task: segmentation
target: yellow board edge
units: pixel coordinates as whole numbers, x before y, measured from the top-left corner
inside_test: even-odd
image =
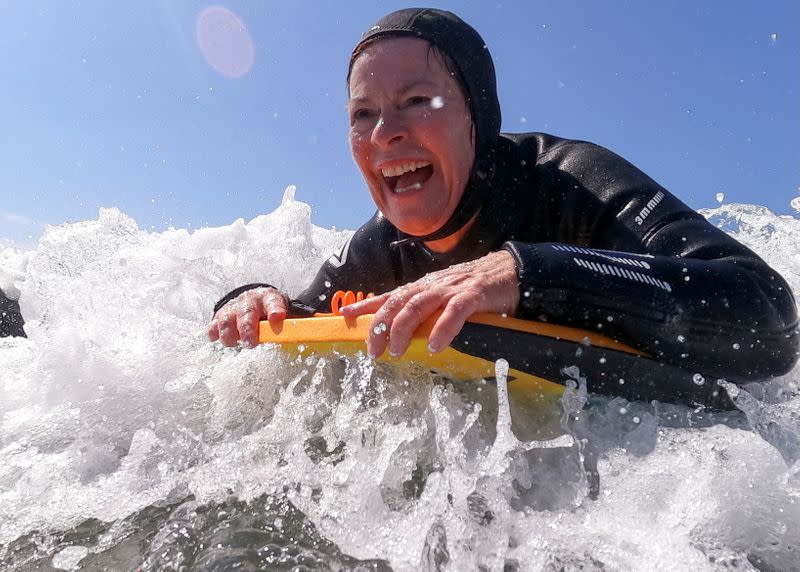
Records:
[[[294,345],[293,349],[302,353],[309,351],[320,353],[340,352],[347,355],[367,349],[365,343],[374,315],[363,315],[353,318],[338,316],[319,316],[307,318],[289,318],[276,325],[266,321],[260,322],[259,343],[277,343],[285,346]],[[399,358],[391,358],[386,353],[378,360],[391,363],[410,362],[455,380],[493,379],[495,375],[495,364],[491,361],[464,353],[451,347],[437,353],[428,352],[427,337],[439,315],[435,315],[420,326],[415,333],[408,350]],[[572,328],[490,314],[475,314],[467,321],[505,329],[510,329],[580,343],[588,343],[598,347],[620,351],[636,355],[642,355],[638,351],[603,335]],[[515,369],[509,369],[509,391],[530,396],[552,397],[563,393],[564,385]]]

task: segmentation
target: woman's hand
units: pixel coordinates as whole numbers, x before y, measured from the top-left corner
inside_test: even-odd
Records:
[[[279,323],[285,319],[288,311],[288,300],[286,296],[273,288],[257,288],[243,292],[237,297],[227,303],[215,313],[214,317],[208,328],[208,334],[211,341],[219,340],[222,344],[229,347],[234,346],[240,341],[250,347],[254,347],[258,341],[258,331],[260,319],[266,318],[273,323]]]
[[[476,312],[503,313],[514,314],[519,302],[519,287],[514,259],[508,251],[497,251],[473,261],[455,265],[429,274],[417,281],[399,287],[392,291],[342,308],[341,313],[346,316],[356,316],[371,313],[375,314],[367,341],[369,356],[379,357],[388,346],[391,356],[401,356],[409,346],[414,331],[428,318],[438,310],[443,310],[429,336],[429,350],[434,353],[446,348],[460,331],[468,317]]]

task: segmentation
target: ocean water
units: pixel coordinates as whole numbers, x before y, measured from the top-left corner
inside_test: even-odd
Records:
[[[339,249],[351,233],[314,227],[310,208],[288,192],[275,212],[220,228],[147,232],[118,209],[101,210],[97,219],[48,228],[33,251],[0,250],[0,288],[20,298],[29,339],[0,339],[0,568],[23,570],[233,570],[800,570],[800,368],[761,386],[730,387],[740,411],[714,414],[685,407],[587,396],[579,375],[560,400],[519,404],[500,381],[454,384],[428,373],[373,363],[363,355],[298,357],[265,345],[252,350],[226,349],[207,341],[205,330],[214,301],[233,286],[266,279],[293,294],[303,289],[327,255]],[[751,205],[723,205],[702,214],[766,258],[800,293],[800,220]]]

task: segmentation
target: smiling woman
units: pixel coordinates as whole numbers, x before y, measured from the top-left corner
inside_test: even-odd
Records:
[[[353,155],[363,175],[376,206],[396,228],[409,235],[423,236],[438,230],[452,216],[461,200],[473,165],[475,153],[470,112],[458,83],[435,51],[431,57],[430,43],[414,38],[392,38],[370,43],[353,63],[349,83],[350,143]],[[465,231],[464,227],[445,244],[431,244],[434,250],[449,250]],[[380,72],[386,69],[395,70],[391,75]],[[431,105],[435,98],[438,102],[437,107]]]
[[[335,290],[373,292],[377,295],[341,309],[345,316],[375,314],[367,343],[370,356],[404,353],[417,326],[440,311],[428,339],[431,353],[446,348],[474,312],[502,313],[602,332],[667,363],[727,380],[762,379],[787,372],[797,360],[799,339],[796,303],[784,280],[751,251],[716,228],[637,168],[603,147],[540,133],[502,134],[492,58],[478,33],[452,13],[430,9],[407,9],[389,14],[369,29],[352,53],[348,78],[351,149],[379,212],[358,230],[339,255],[328,260],[310,286],[293,301],[266,283],[249,285],[236,289],[217,304],[208,335],[226,345],[254,344],[260,318],[278,321],[325,310]]]

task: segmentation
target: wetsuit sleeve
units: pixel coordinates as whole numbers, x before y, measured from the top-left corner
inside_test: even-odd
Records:
[[[799,341],[796,303],[788,284],[756,254],[719,230],[633,166],[604,149],[592,146],[587,170],[574,169],[567,179],[573,184],[592,185],[592,177],[614,177],[591,195],[596,202],[593,214],[579,213],[585,220],[571,232],[588,239],[588,245],[510,241],[504,246],[516,259],[521,297],[519,316],[590,328],[611,336],[676,365],[728,380],[753,380],[786,373],[797,362]]]
[[[18,302],[7,297],[4,292],[0,288],[0,337],[16,336],[19,337],[26,337],[23,327],[24,321],[21,314]]]
[[[226,304],[245,292],[251,290],[259,288],[273,288],[279,291],[277,287],[267,283],[250,283],[236,288],[228,293],[215,304],[213,310],[213,315]],[[289,316],[294,317],[308,316],[313,314],[316,310],[303,304],[300,301],[289,299]]]

